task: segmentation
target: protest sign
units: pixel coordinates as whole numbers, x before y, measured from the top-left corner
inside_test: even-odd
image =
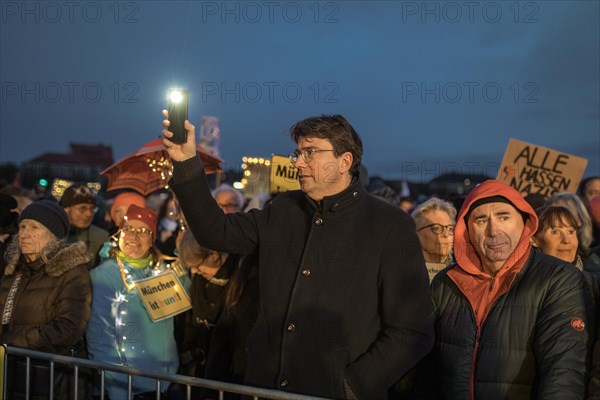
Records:
[[[294,167],[289,158],[285,156],[273,155],[271,161],[270,184],[270,193],[281,192],[291,190],[300,190],[300,185],[298,179],[298,170]]]
[[[171,317],[191,308],[191,302],[187,293],[181,284],[174,271],[170,270],[155,276],[135,281],[134,285],[151,319],[155,322]]]
[[[556,192],[576,192],[587,164],[587,159],[510,138],[509,142],[496,179],[509,185],[517,190],[524,196],[533,193],[537,193],[547,197]]]
[[[207,150],[211,154],[216,156],[220,156],[220,134],[219,121],[217,117],[211,116],[202,116],[201,121],[199,136],[199,144]]]

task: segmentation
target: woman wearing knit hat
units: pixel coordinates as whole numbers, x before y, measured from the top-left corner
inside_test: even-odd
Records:
[[[69,229],[69,221],[64,209],[52,200],[42,200],[31,204],[23,210],[18,219],[19,231],[7,248],[6,255],[7,265],[0,281],[0,308],[2,312],[1,342],[9,345],[71,356],[78,349],[84,348],[82,338],[90,315],[92,295],[90,277],[85,264],[90,260],[85,245],[80,242],[68,244],[64,241]],[[47,394],[49,389],[49,372],[46,364],[34,365],[30,389],[40,395]],[[9,391],[24,393],[24,361],[17,360],[9,370],[16,375],[5,382],[15,385]],[[57,383],[65,381],[63,376],[55,370],[55,398],[68,398],[73,389]],[[83,399],[87,394],[82,386],[80,393]]]
[[[157,227],[156,215],[149,209],[131,204],[122,222],[117,236],[119,241],[109,254],[112,256],[90,271],[93,287],[92,313],[86,334],[90,359],[121,365],[140,368],[166,373],[176,373],[179,365],[178,353],[173,332],[173,317],[155,321],[151,319],[142,302],[135,282],[156,275],[166,269],[153,245]],[[106,371],[105,376],[105,386],[110,399],[126,399],[128,392],[128,379],[126,375]],[[157,391],[155,380],[145,378],[133,378],[132,389],[134,395]],[[166,391],[168,382],[162,382],[161,391]]]

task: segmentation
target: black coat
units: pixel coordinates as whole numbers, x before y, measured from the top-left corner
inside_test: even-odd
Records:
[[[66,355],[71,355],[71,349],[83,336],[91,311],[92,291],[90,277],[85,265],[90,260],[85,245],[80,242],[64,245],[45,265],[41,260],[31,263],[19,262],[15,268],[8,265],[0,282],[0,309],[3,309],[16,273],[22,270],[23,276],[14,300],[14,307],[10,323],[3,327],[1,337],[2,343],[34,350]]]
[[[21,258],[18,263],[8,265],[0,282],[0,310],[4,309],[8,294],[17,273],[21,271],[23,275],[14,299],[12,317],[9,324],[1,328],[0,342],[15,346],[45,352],[87,358],[83,339],[83,335],[90,316],[92,296],[92,288],[89,273],[86,266],[90,259],[85,244],[81,242],[71,244],[63,244],[46,264],[41,259],[28,263]],[[47,361],[31,360],[31,399],[48,399],[50,373]],[[68,400],[73,398],[74,379],[73,368],[57,364],[54,373],[54,398]],[[25,392],[25,360],[21,358],[10,358],[7,371],[8,393],[17,398]],[[78,376],[78,399],[86,399],[91,397],[91,378],[89,369],[81,369]]]
[[[436,310],[436,345],[432,354],[433,375],[429,376],[430,387],[439,391],[429,398],[441,399],[470,400],[470,375],[474,372],[475,398],[484,400],[505,399],[576,400],[584,397],[588,332],[577,323],[578,319],[585,319],[584,294],[585,278],[574,266],[533,249],[529,259],[512,284],[508,292],[499,297],[493,306],[481,329],[479,348],[474,362],[474,349],[476,338],[476,326],[469,302],[465,296],[447,275],[449,268],[441,272],[434,278],[432,286]]]
[[[258,273],[256,263],[253,256],[246,256],[232,276],[232,281],[237,278],[244,281],[239,283],[244,287],[236,304],[228,309],[224,309],[211,336],[210,350],[207,361],[205,378],[215,380],[240,384],[244,382],[247,361],[245,349],[248,335],[257,318],[258,312],[259,296]],[[248,269],[242,272],[241,268]],[[233,290],[232,286],[228,290]]]
[[[230,253],[258,255],[260,294],[260,305],[258,319],[248,338],[246,384],[326,397],[344,398],[344,380],[359,399],[387,399],[387,390],[428,352],[433,344],[432,300],[421,248],[412,219],[403,211],[368,194],[357,180],[339,195],[324,198],[319,206],[300,191],[282,193],[262,210],[226,215],[219,209],[212,197],[198,157],[176,164],[171,185],[179,200],[191,229],[199,243],[209,248]]]
[[[214,277],[223,281],[224,285],[215,284],[210,282],[200,275],[196,274],[192,275],[189,292],[192,309],[175,317],[175,328],[180,360],[180,373],[191,376],[203,378],[212,332],[223,310],[226,292],[229,287],[229,280],[239,261],[239,255],[229,254],[225,262]]]

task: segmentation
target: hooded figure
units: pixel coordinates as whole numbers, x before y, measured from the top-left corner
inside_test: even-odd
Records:
[[[530,240],[537,229],[537,216],[531,207],[515,189],[498,181],[488,180],[475,188],[465,200],[456,222],[454,244],[456,263],[438,274],[431,283],[436,310],[436,342],[430,358],[432,372],[428,379],[436,383],[426,390],[440,390],[429,395],[437,399],[580,399],[584,397],[588,332],[586,328],[584,300],[584,279],[580,272],[572,265],[533,249]]]

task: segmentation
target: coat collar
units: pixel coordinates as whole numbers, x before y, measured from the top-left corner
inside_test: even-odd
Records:
[[[53,256],[46,264],[44,270],[46,274],[52,277],[56,277],[60,276],[79,265],[84,264],[90,261],[90,257],[87,251],[86,245],[83,242],[79,241],[71,244],[62,244]],[[8,265],[5,270],[5,275],[13,275],[16,267]],[[22,264],[17,268],[23,268],[23,264]]]
[[[339,212],[356,203],[366,195],[366,191],[362,185],[360,180],[358,177],[354,177],[350,185],[343,191],[335,195],[324,197],[319,203],[306,195],[309,203],[316,211],[320,210],[323,215],[330,213]]]

